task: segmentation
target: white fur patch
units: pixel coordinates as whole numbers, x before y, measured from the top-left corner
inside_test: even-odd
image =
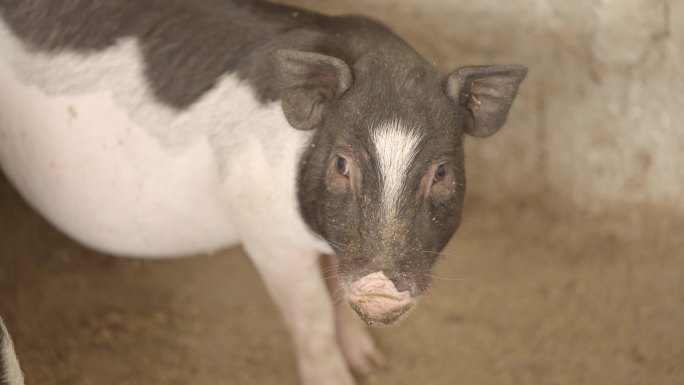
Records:
[[[4,379],[9,385],[24,385],[24,379],[20,368],[11,338],[1,319],[0,320],[0,333],[3,337],[0,347],[0,354],[2,358],[0,362],[4,363],[4,367],[0,367],[0,380]]]
[[[405,182],[406,174],[417,153],[417,146],[420,141],[420,136],[414,132],[407,129],[398,122],[390,122],[382,125],[375,129],[373,133],[373,142],[377,153],[382,183],[382,197],[385,214],[389,219],[397,215],[398,207]]]

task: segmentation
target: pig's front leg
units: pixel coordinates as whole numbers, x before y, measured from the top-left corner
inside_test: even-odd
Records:
[[[354,381],[335,339],[335,326],[332,303],[328,295],[325,284],[321,276],[317,255],[312,253],[294,253],[280,250],[278,256],[271,251],[245,245],[268,290],[282,314],[290,332],[296,349],[301,380],[304,385],[353,385]]]
[[[335,314],[336,334],[338,342],[346,359],[348,365],[356,374],[366,375],[384,365],[384,358],[381,352],[377,349],[374,341],[365,325],[347,303],[344,297],[344,293],[337,276],[337,269],[338,261],[336,255],[324,255],[322,262],[323,275],[335,305]]]

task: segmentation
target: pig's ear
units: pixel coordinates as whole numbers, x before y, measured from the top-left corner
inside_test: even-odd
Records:
[[[276,53],[279,81],[282,94],[282,107],[286,118],[293,127],[303,130],[309,130],[317,127],[322,123],[327,105],[332,100],[341,96],[352,85],[352,76],[351,71],[347,64],[341,59],[317,53],[280,49]]]
[[[498,131],[505,123],[507,115],[515,97],[520,83],[525,77],[527,73],[527,68],[519,65],[494,65],[492,66],[474,66],[459,68],[448,77],[447,86],[447,91],[452,100],[458,104],[463,109],[464,121],[464,129],[466,133],[476,137],[487,137]]]

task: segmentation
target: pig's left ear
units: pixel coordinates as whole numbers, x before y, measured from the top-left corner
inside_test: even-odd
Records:
[[[464,121],[464,129],[466,133],[476,137],[487,137],[498,131],[504,124],[510,108],[516,95],[520,82],[524,79],[527,73],[527,68],[519,65],[494,65],[492,66],[475,66],[459,68],[448,77],[447,86],[447,91],[452,100],[458,104],[463,109]]]
[[[323,121],[326,108],[330,101],[341,96],[352,85],[352,76],[351,71],[347,64],[341,59],[318,53],[281,49],[276,52],[279,81],[282,94],[282,108],[286,118],[293,127],[303,130],[308,130],[318,127]]]

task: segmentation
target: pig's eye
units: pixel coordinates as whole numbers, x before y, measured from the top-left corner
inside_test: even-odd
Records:
[[[435,171],[435,173],[433,179],[433,183],[436,183],[442,180],[446,174],[447,169],[445,164],[440,164]]]
[[[348,160],[341,156],[338,156],[336,163],[337,170],[340,174],[344,176],[348,176],[349,173]]]

